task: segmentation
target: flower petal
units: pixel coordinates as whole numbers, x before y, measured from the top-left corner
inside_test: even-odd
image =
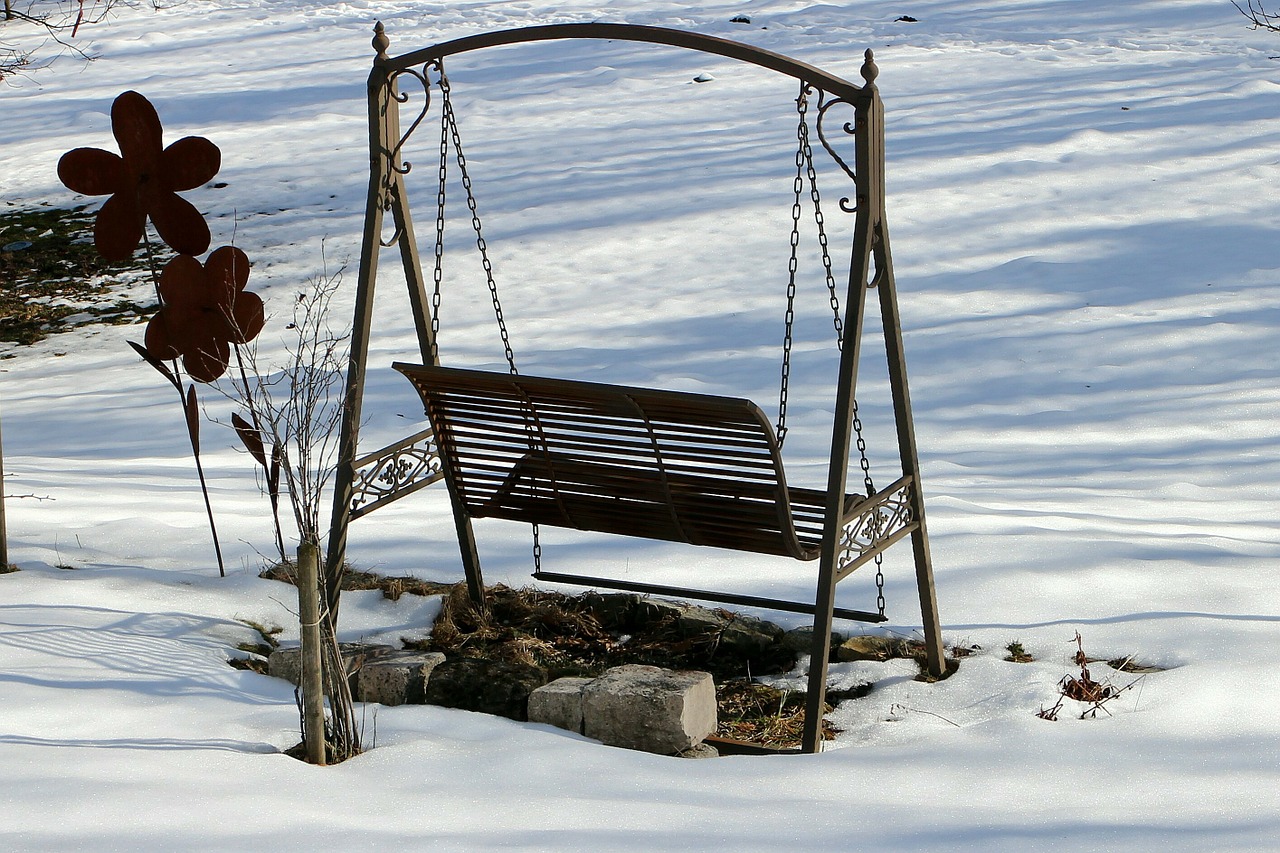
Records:
[[[183,191],[193,189],[200,186],[213,178],[220,168],[221,154],[217,146],[204,137],[189,136],[172,143],[161,153],[160,174],[163,187],[172,191]]]
[[[98,212],[94,231],[95,245],[99,253],[108,261],[117,262],[129,259],[141,240],[145,221],[145,217],[134,194],[126,191],[111,196]]]
[[[156,110],[145,97],[135,91],[125,91],[114,100],[111,111],[113,131],[125,162],[136,175],[155,173],[159,164],[162,146],[162,127]]]
[[[210,279],[219,283],[226,287],[226,300],[229,305],[235,293],[244,289],[249,277],[251,264],[246,254],[238,248],[231,246],[224,246],[213,251],[206,260],[205,267]]]
[[[181,354],[178,348],[172,343],[164,310],[162,309],[149,320],[144,337],[146,351],[153,357],[161,361],[175,359]]]
[[[98,148],[77,148],[64,154],[59,160],[57,171],[61,182],[75,192],[91,196],[112,194],[127,186],[128,174],[123,161],[118,155]]]
[[[252,341],[261,331],[265,323],[265,309],[263,301],[256,293],[244,292],[237,296],[234,307],[233,337],[231,339],[232,343],[243,344]]]
[[[230,355],[230,346],[226,341],[215,340],[207,344],[187,352],[183,360],[184,366],[192,379],[201,382],[211,382],[219,378],[225,371],[229,363]]]
[[[188,255],[179,255],[168,262],[161,273],[159,288],[161,297],[165,305],[177,309],[188,308],[191,304],[200,300],[205,283],[205,271],[199,260]]]
[[[163,241],[180,254],[197,255],[204,253],[208,248],[211,238],[209,229],[203,217],[191,203],[171,192],[160,192],[153,200],[149,211],[153,223]]]

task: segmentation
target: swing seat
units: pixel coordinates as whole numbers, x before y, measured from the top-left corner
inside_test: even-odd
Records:
[[[820,554],[826,492],[787,487],[774,430],[755,403],[743,399],[464,369],[396,363],[394,367],[413,381],[424,402],[441,457],[456,494],[471,516],[496,518],[813,560]],[[843,516],[855,515],[861,495],[846,499]]]

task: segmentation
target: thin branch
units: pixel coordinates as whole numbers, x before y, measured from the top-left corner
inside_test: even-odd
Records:
[[[43,35],[43,40],[36,44],[27,46],[15,45],[9,42],[0,42],[0,82],[9,76],[22,75],[47,66],[60,56],[71,52],[86,62],[97,58],[69,40],[79,36],[81,28],[103,23],[121,8],[133,8],[144,4],[130,0],[97,0],[88,4],[83,0],[28,0],[20,7],[12,0],[5,0],[0,20],[0,25],[21,26]],[[146,4],[155,11],[175,3],[165,3],[160,0],[148,0]],[[52,56],[46,56],[37,63],[35,55],[46,53],[49,44],[57,45],[58,49]],[[21,40],[26,41],[34,37],[23,35]]]
[[[899,703],[895,703],[891,708],[891,713],[904,712],[909,712],[923,714],[931,716],[950,724],[955,727],[962,728],[960,724],[953,721],[937,713],[912,707]]]
[[[334,331],[329,322],[329,308],[342,280],[343,269],[330,273],[326,263],[319,275],[311,279],[294,302],[292,320],[286,327],[285,366],[272,371],[260,364],[258,340],[236,348],[240,375],[218,389],[226,396],[249,411],[251,423],[280,461],[280,475],[287,493],[300,539],[319,541],[323,494],[332,477],[345,396],[341,393],[350,330]]]
[[[1280,32],[1280,13],[1273,13],[1267,11],[1260,0],[1248,0],[1247,8],[1241,6],[1236,0],[1232,0],[1233,5],[1249,20],[1253,29],[1262,29],[1274,32]]]

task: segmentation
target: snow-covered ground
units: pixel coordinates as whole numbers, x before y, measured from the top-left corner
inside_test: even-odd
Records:
[[[1280,36],[1254,32],[1227,0],[1037,0],[869,2],[296,2],[228,0],[128,12],[83,34],[103,57],[87,67],[68,61],[0,92],[0,201],[7,205],[76,203],[54,174],[59,154],[80,145],[112,148],[107,111],[116,93],[135,88],[156,103],[170,140],[199,133],[223,148],[222,187],[186,194],[209,216],[216,246],[234,240],[256,262],[250,285],[276,312],[263,344],[275,347],[292,292],[323,263],[356,262],[366,176],[364,83],[373,21],[385,21],[396,52],[494,28],[595,19],[677,27],[748,41],[856,79],[863,48],[875,49],[887,112],[889,210],[945,639],[982,648],[947,682],[925,686],[892,667],[835,667],[836,680],[875,680],[875,691],[836,710],[844,735],[823,755],[683,761],[613,749],[549,728],[432,707],[368,708],[369,753],[335,768],[316,769],[275,753],[297,741],[297,711],[288,685],[225,665],[253,620],[297,636],[286,588],[255,576],[272,543],[266,505],[230,432],[205,426],[205,462],[231,571],[219,580],[173,392],[125,346],[142,327],[89,328],[2,353],[0,384],[7,492],[7,508],[11,557],[23,570],[0,579],[0,846],[14,850],[428,849],[433,850],[1267,850],[1280,848],[1280,591],[1276,437],[1280,420],[1280,202],[1275,191],[1280,154]],[[776,399],[784,295],[795,92],[791,81],[699,54],[620,43],[553,43],[456,57],[449,69],[518,358],[524,371]],[[812,564],[546,531],[546,561],[554,567],[797,597],[812,595]],[[355,523],[349,556],[366,568],[451,581],[461,574],[444,494],[429,490]],[[824,290],[809,259],[793,381],[788,473],[800,485],[820,483],[834,350]],[[419,403],[389,362],[415,353],[400,280],[389,262],[381,285],[363,445],[371,449],[420,428]],[[450,363],[498,366],[502,356],[463,219],[454,220],[440,346]],[[1070,665],[1077,630],[1090,654],[1162,665],[1096,720],[1036,718]],[[353,592],[343,603],[344,635],[393,638],[424,632],[438,604]],[[476,525],[489,582],[525,583],[530,562],[527,530],[495,521]],[[861,393],[874,469],[889,474],[893,457],[886,386],[870,336]],[[906,634],[920,625],[909,568],[897,555],[886,562],[890,625]],[[419,220],[431,225],[433,131],[425,127],[407,153]],[[842,584],[841,604],[866,610],[875,596],[868,576]],[[849,222],[834,209],[838,178],[828,170],[829,219],[843,248]],[[1001,660],[1015,640],[1038,659],[1026,665]]]

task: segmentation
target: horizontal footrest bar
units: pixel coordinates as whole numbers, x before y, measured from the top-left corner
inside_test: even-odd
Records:
[[[557,583],[622,590],[647,594],[686,598],[729,604],[813,615],[817,609],[811,604],[761,597],[601,578],[548,572],[534,572],[533,577],[538,580]],[[834,608],[832,613],[836,618],[869,623],[882,623],[887,621],[886,616],[871,612]]]
[[[710,735],[705,738],[703,742],[717,749],[721,756],[734,755],[779,755],[802,754],[803,750],[796,748],[773,747],[714,735]]]

